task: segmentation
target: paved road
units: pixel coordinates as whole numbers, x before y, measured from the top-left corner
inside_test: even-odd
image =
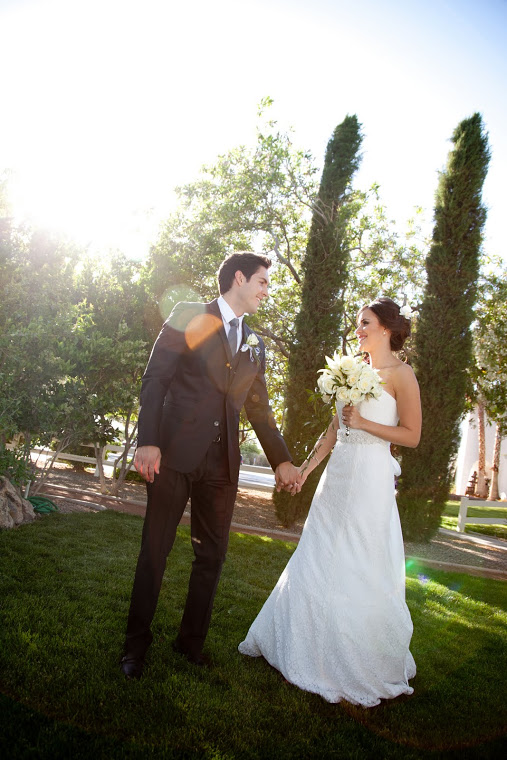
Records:
[[[262,473],[247,471],[240,469],[239,485],[244,487],[248,486],[262,490],[271,491],[275,484],[275,479],[272,471],[268,473]]]
[[[483,574],[487,576],[507,580],[507,541],[484,535],[460,533],[446,529],[440,528],[434,538],[428,543],[415,543],[405,542],[405,553],[408,558],[420,558],[441,565],[442,569],[451,569],[451,566],[468,568],[464,571],[473,574]],[[471,572],[471,567],[485,571],[484,573],[477,573]]]

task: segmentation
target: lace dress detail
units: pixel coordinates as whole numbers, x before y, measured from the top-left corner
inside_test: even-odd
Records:
[[[344,444],[349,444],[353,445],[358,444],[376,444],[383,443],[389,447],[389,443],[378,438],[364,431],[358,430],[350,430],[349,433],[340,429],[337,433],[337,442]]]
[[[407,681],[416,674],[415,663],[409,649],[413,624],[405,601],[404,549],[394,490],[394,476],[400,469],[391,455],[388,442],[352,429],[347,437],[343,428],[337,435],[337,443],[318,486],[297,548],[239,648],[240,653],[256,657],[262,656],[290,682],[302,689],[319,694],[329,702],[347,701],[367,707],[378,705],[381,699],[413,693]],[[363,402],[360,407],[361,416],[388,425],[396,425],[398,420],[395,399],[384,391],[381,397]]]

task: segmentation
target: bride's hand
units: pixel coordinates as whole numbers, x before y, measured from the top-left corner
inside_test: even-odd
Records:
[[[342,417],[343,423],[352,429],[360,429],[361,423],[363,419],[359,413],[357,407],[349,405],[343,407],[342,413]]]

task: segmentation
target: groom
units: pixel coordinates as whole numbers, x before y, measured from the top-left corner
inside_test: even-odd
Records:
[[[128,678],[141,678],[146,652],[152,640],[150,627],[155,611],[168,554],[172,547],[179,522],[187,502],[191,497],[191,539],[195,557],[191,573],[186,604],[174,649],[196,665],[210,665],[202,650],[209,625],[213,602],[227,549],[229,532],[238,484],[240,457],[238,441],[239,415],[243,407],[274,471],[277,489],[299,491],[299,473],[292,463],[287,447],[275,424],[269,403],[265,380],[265,351],[263,342],[243,321],[244,313],[255,313],[262,300],[268,296],[270,260],[249,252],[231,254],[221,265],[218,274],[220,297],[208,304],[179,302],[163,326],[153,348],[142,382],[138,445],[135,458],[136,469],[147,481],[148,501],[127,626],[124,656],[121,661],[122,672]]]

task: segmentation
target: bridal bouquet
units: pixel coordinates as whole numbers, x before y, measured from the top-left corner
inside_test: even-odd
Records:
[[[363,361],[350,356],[340,356],[335,352],[332,359],[326,356],[326,368],[319,370],[320,375],[317,382],[320,392],[325,403],[329,403],[334,400],[343,402],[347,405],[356,405],[369,398],[379,398],[382,392],[382,382],[376,371]],[[347,427],[347,436],[349,431]]]

